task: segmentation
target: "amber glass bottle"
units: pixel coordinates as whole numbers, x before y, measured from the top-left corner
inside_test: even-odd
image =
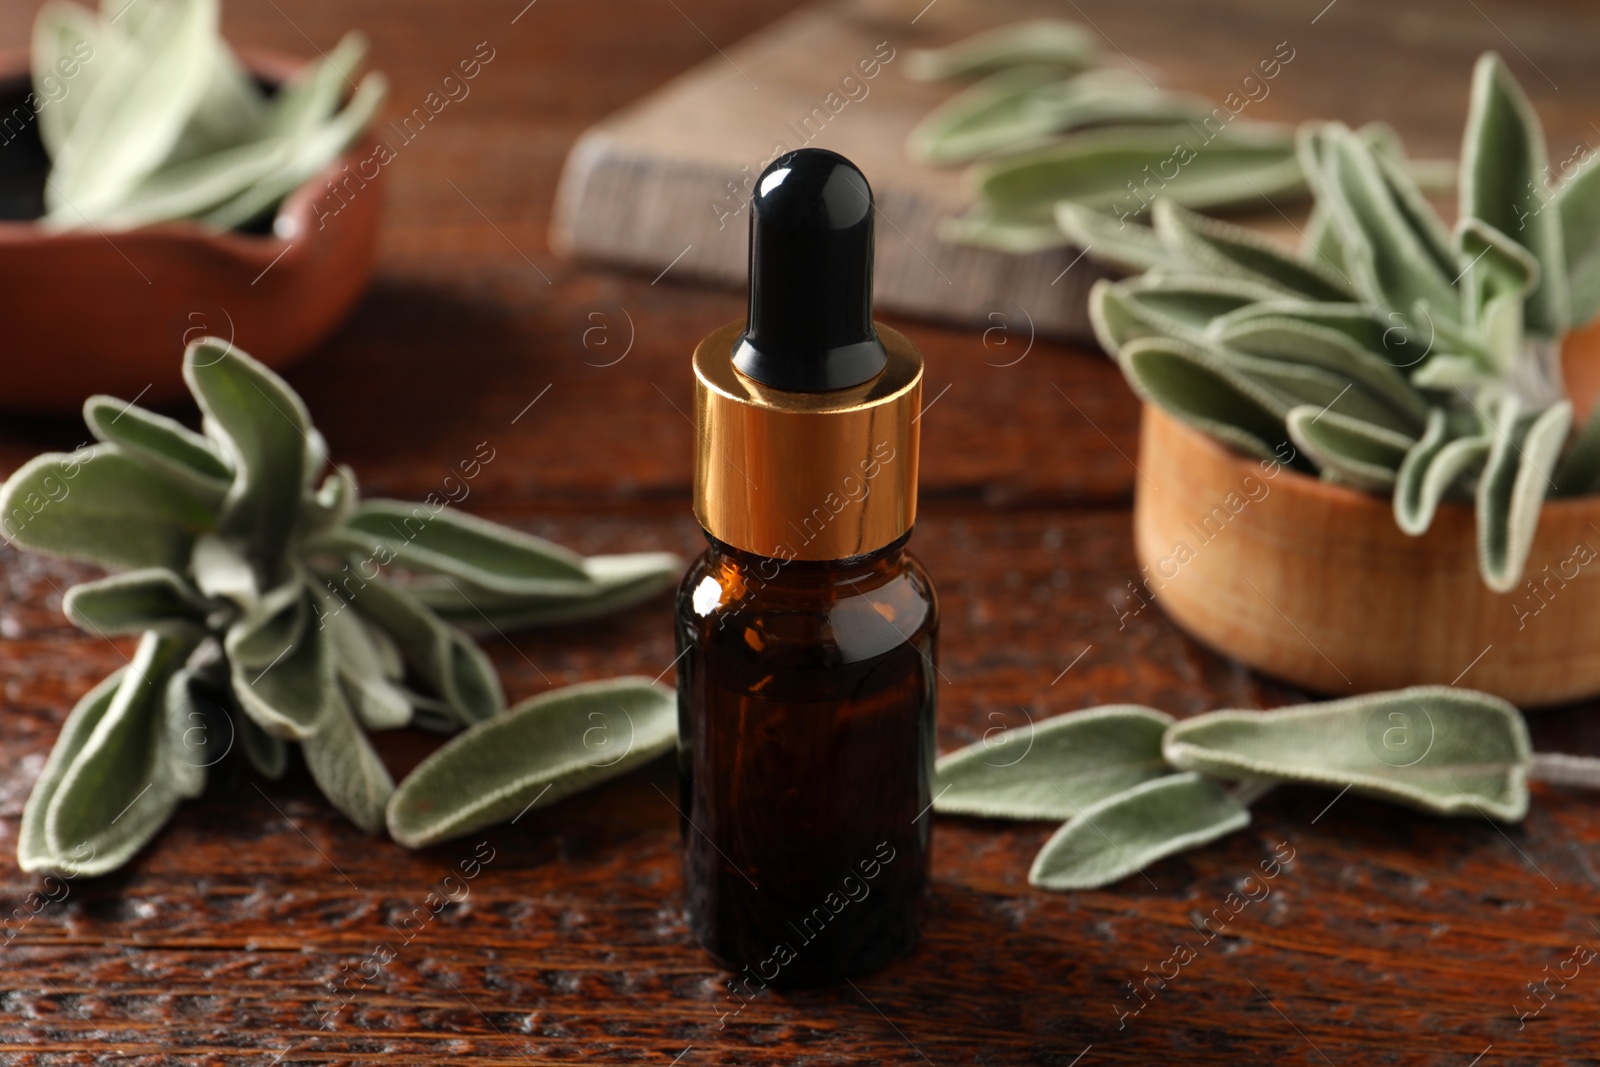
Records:
[[[922,360],[908,339],[870,320],[872,205],[868,183],[853,165],[833,153],[809,149],[779,157],[762,175],[751,204],[751,315],[710,334],[695,351],[697,449],[695,505],[711,547],[688,571],[678,595],[681,802],[689,926],[704,948],[739,976],[747,993],[766,985],[813,984],[870,971],[914,946],[927,882],[935,708],[937,605],[932,583],[905,548],[915,516]]]
[[[933,756],[936,606],[932,585],[900,540],[874,553],[838,562],[775,561],[716,543],[691,567],[678,596],[679,640],[688,650],[679,664],[682,701],[680,764],[689,917],[695,937],[726,966],[775,984],[800,984],[868,971],[908,951],[915,942],[928,865],[930,775]]]

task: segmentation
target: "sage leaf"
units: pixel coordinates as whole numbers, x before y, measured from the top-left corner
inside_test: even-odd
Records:
[[[1528,252],[1510,238],[1480,220],[1467,218],[1457,228],[1457,238],[1465,264],[1462,268],[1465,316],[1502,373],[1510,372],[1523,356],[1524,298],[1536,284],[1540,274],[1539,264]]]
[[[270,590],[246,612],[229,626],[226,648],[230,661],[244,667],[260,669],[278,661],[300,641],[310,623],[311,613],[304,583],[297,578]]]
[[[41,140],[51,158],[58,155],[69,130],[76,123],[84,101],[94,95],[94,86],[112,64],[119,48],[125,47],[124,35],[116,25],[104,25],[79,4],[52,0],[41,8],[35,19],[30,50],[32,85],[35,98],[48,103],[34,111]],[[65,92],[59,92],[67,69],[76,71]]]
[[[47,850],[56,857],[72,857],[74,873],[88,875],[103,873],[122,865],[162,828],[191,783],[174,772],[174,758],[165,707],[167,683],[192,645],[187,642],[147,633],[119,683],[114,696],[80,750],[65,769],[44,814],[43,827]]]
[[[257,565],[263,568],[268,585],[280,581],[303,490],[316,472],[306,458],[311,422],[302,400],[279,376],[226,341],[204,337],[187,347],[182,374],[206,418],[207,434],[219,442],[236,473],[222,506],[218,533],[247,539],[260,549]]]
[[[438,618],[407,591],[378,576],[350,592],[349,601],[360,614],[387,633],[407,663],[457,715],[463,726],[497,716],[506,706],[499,681],[486,655],[462,632]]]
[[[1285,318],[1295,324],[1341,333],[1359,349],[1377,355],[1392,368],[1403,369],[1419,361],[1414,357],[1408,358],[1390,351],[1404,348],[1406,341],[1401,328],[1374,317],[1370,309],[1358,303],[1328,303],[1276,296],[1270,299],[1241,307],[1213,320],[1207,331],[1211,338],[1220,338],[1237,327],[1263,320],[1282,327]],[[1258,350],[1258,354],[1272,356],[1271,352]]]
[[[1574,329],[1589,324],[1600,314],[1600,169],[1592,165],[1593,159],[1588,159],[1556,190],[1555,199],[1562,235],[1561,240],[1569,291],[1570,324]]]
[[[219,39],[216,43],[207,86],[189,115],[183,129],[163,165],[190,161],[206,154],[228,150],[256,138],[267,109],[267,100],[254,78],[241,64],[230,48]]]
[[[221,760],[232,737],[214,735],[212,719],[194,698],[192,688],[196,681],[196,673],[185,667],[172,672],[164,688],[161,705],[165,737],[166,772],[170,786],[179,798],[196,798],[205,790],[206,768]]]
[[[63,609],[70,620],[82,629],[101,636],[138,633],[148,630],[197,633],[203,628],[213,607],[177,573],[165,568],[141,568],[73,586],[63,596]]]
[[[350,704],[363,726],[371,730],[395,729],[408,725],[412,715],[411,703],[404,690],[394,683],[399,680],[403,667],[386,635],[380,640],[374,635],[382,633],[366,623],[354,610],[346,610],[346,603],[331,593],[318,592],[322,603],[321,623],[327,630],[334,652],[338,674]]]
[[[983,73],[1025,64],[1048,64],[1067,72],[1087,69],[1097,61],[1098,54],[1092,38],[1078,24],[1058,19],[1038,19],[1010,24],[977,34],[941,49],[913,51],[905,60],[906,76],[917,81],[933,81]]]
[[[383,827],[385,807],[394,791],[393,780],[343,700],[337,696],[322,728],[302,741],[302,750],[308,770],[329,802],[361,829],[373,834]]]
[[[475,724],[429,756],[396,789],[388,806],[387,823],[393,839],[408,847],[419,848],[518,817],[531,808],[545,806],[653,760],[674,748],[677,740],[677,701],[674,691],[642,678],[619,679],[574,685],[524,701],[496,718]]]
[[[216,515],[184,486],[142,464],[116,446],[102,444],[70,454],[48,453],[26,462],[0,487],[0,527],[15,544],[42,552],[111,566],[184,568],[196,538],[214,526]]]
[[[568,594],[511,594],[442,576],[425,576],[407,584],[406,589],[445,621],[469,633],[487,633],[585,620],[606,615],[644,601],[675,585],[682,573],[683,561],[671,553],[639,553],[610,556],[595,556],[584,559],[584,568],[592,584],[585,592]]]
[[[281,606],[266,596],[256,611],[230,626],[225,641],[231,669],[232,689],[243,710],[267,732],[286,739],[302,741],[318,732],[335,712],[339,698],[334,655],[325,630],[315,620],[310,591],[298,583],[293,601]],[[267,651],[279,649],[272,659],[264,661]]]
[[[319,62],[309,65],[282,87],[273,98],[268,112],[263,119],[262,135],[270,137],[290,136],[311,128],[331,117],[336,111],[349,80],[360,66],[367,50],[367,39],[359,32],[349,32]]]
[[[1314,205],[1305,223],[1303,234],[1302,259],[1337,273],[1342,277],[1347,277],[1344,250],[1339,243],[1337,230],[1332,224],[1328,210],[1318,205]]]
[[[1428,164],[1419,165],[1408,160],[1398,133],[1386,124],[1370,123],[1356,131],[1372,148],[1371,154],[1398,215],[1415,239],[1419,247],[1446,276],[1453,277],[1458,269],[1449,236],[1436,211],[1423,194],[1417,176],[1430,174],[1434,168]],[[1438,188],[1449,189],[1455,182],[1455,166],[1446,162],[1442,182],[1436,183]]]
[[[1466,474],[1479,466],[1490,451],[1491,443],[1488,433],[1478,433],[1451,439],[1448,430],[1449,421],[1444,411],[1434,408],[1422,438],[1409,450],[1397,473],[1393,500],[1397,524],[1402,531],[1413,536],[1419,536],[1429,528],[1440,502],[1450,490],[1462,486]]]
[[[1302,405],[1287,413],[1286,424],[1290,437],[1321,469],[1325,478],[1367,490],[1389,489],[1395,485],[1397,471],[1417,439],[1377,425],[1309,405]]]
[[[1156,235],[1168,248],[1179,251],[1196,272],[1236,277],[1291,295],[1326,302],[1346,302],[1354,295],[1339,276],[1309,261],[1299,261],[1253,230],[1197,215],[1164,198],[1157,200],[1151,214]]]
[[[1547,492],[1553,487],[1552,476],[1571,423],[1572,409],[1570,402],[1562,400],[1536,415],[1523,416],[1515,398],[1507,398],[1497,411],[1491,449],[1479,482],[1477,498],[1477,527],[1480,571],[1487,585],[1496,592],[1510,592],[1521,580]]]
[[[275,780],[281,779],[287,769],[288,745],[283,739],[268,733],[247,715],[241,714],[233,717],[233,722],[238,732],[239,744],[251,766],[264,778]]]
[[[1565,330],[1570,317],[1559,211],[1546,212],[1548,158],[1542,126],[1528,99],[1497,54],[1489,52],[1480,57],[1474,69],[1470,104],[1461,153],[1459,218],[1480,220],[1524,247],[1539,264],[1536,283],[1526,302],[1525,317],[1529,331],[1556,338]]]
[[[908,154],[915,160],[936,165],[946,165],[1037,146],[1056,135],[1099,126],[1171,125],[1201,119],[1208,115],[1211,107],[1202,98],[1155,89],[1139,78],[1120,71],[1094,71],[1063,79],[1059,68],[1031,64],[999,71],[952,97],[915,126],[907,141]]]
[[[927,115],[912,129],[907,141],[907,153],[916,161],[938,165],[964,162],[1052,132],[1054,123],[1035,90],[1061,85],[1060,68],[1042,65],[1026,65],[997,71],[955,95]]]
[[[204,222],[225,229],[242,227],[273,211],[283,199],[328,167],[367,129],[387,93],[387,80],[377,73],[369,73],[361,79],[349,103],[329,121],[295,136],[281,165],[234,198],[199,216]]]
[[[1392,692],[1372,694],[1263,712],[1223,710],[1181,720],[1167,731],[1162,749],[1171,765],[1224,779],[1269,778],[1343,787],[1438,814],[1451,815],[1486,814],[1509,822],[1521,819],[1527,809],[1526,769],[1531,753],[1526,727],[1517,708],[1494,696],[1449,686],[1419,686]]]
[[[1411,380],[1416,387],[1444,391],[1458,391],[1468,395],[1491,388],[1496,380],[1484,361],[1476,357],[1446,352],[1432,354],[1412,375]]]
[[[1136,785],[1086,808],[1063,825],[1046,843],[1033,862],[1028,878],[1031,885],[1057,890],[1097,889],[1137,872],[1163,858],[1213,841],[1249,825],[1249,810],[1214,783],[1195,773],[1169,775]]]
[[[412,703],[403,688],[364,668],[351,668],[340,664],[339,677],[345,688],[346,700],[355,711],[362,726],[368,730],[377,731],[401,728],[411,724],[413,713]]]
[[[120,668],[99,683],[80,699],[69,714],[24,807],[19,831],[18,865],[26,873],[80,874],[76,862],[93,861],[95,855],[85,842],[77,845],[66,855],[59,855],[51,849],[45,833],[45,815],[65,775],[82,752],[118,693],[127,668]]]
[[[1283,420],[1290,408],[1275,393],[1259,385],[1218,357],[1199,348],[1171,338],[1151,337],[1130,341],[1116,355],[1130,385],[1141,398],[1245,454],[1260,459],[1274,459],[1276,446],[1288,442]]]
[[[218,0],[173,0],[154,4],[135,23],[126,46],[115,49],[52,158],[52,169],[46,187],[47,225],[76,225],[94,218],[157,167],[170,152],[207,87],[218,46]]]
[[[82,406],[85,423],[97,440],[118,446],[122,452],[183,484],[211,509],[220,506],[234,474],[210,441],[174,420],[103,394],[89,397]]]
[[[164,220],[194,217],[220,207],[271,176],[285,165],[295,147],[289,137],[248,141],[212,151],[157,169],[91,218],[101,226],[129,229]]]
[[[1114,283],[1101,279],[1091,288],[1089,304],[1090,319],[1098,340],[1106,351],[1113,354],[1128,341],[1147,336],[1171,336],[1198,346],[1206,343],[1208,324],[1214,319],[1271,294],[1272,290],[1246,280],[1192,275],[1151,274]]]
[[[314,493],[305,493],[301,506],[301,518],[294,538],[300,542],[313,541],[344,523],[349,517],[359,502],[359,490],[354,472],[347,465],[337,464]]]
[[[191,553],[189,568],[194,578],[195,587],[207,598],[227,600],[246,612],[254,610],[260,601],[260,593],[255,572],[250,563],[234,545],[212,533],[197,538]]]
[[[937,760],[934,787],[936,812],[1014,819],[1070,819],[1082,809],[1148,780],[1172,773],[1161,755],[1161,737],[1173,718],[1156,710],[1134,705],[1113,705],[1055,716],[1035,724],[987,733],[980,741],[949,753]]]
[[[1337,235],[1349,281],[1365,302],[1385,308],[1410,309],[1420,299],[1441,310],[1457,306],[1451,278],[1434,258],[1426,241],[1413,231],[1367,141],[1341,124],[1331,123],[1305,130],[1300,139],[1302,166]]]
[[[1327,410],[1390,430],[1406,434],[1412,427],[1411,422],[1366,388],[1338,375],[1312,365],[1252,356],[1223,349],[1218,352],[1227,362],[1250,378],[1278,394],[1286,403],[1295,406],[1310,404],[1318,410]]]
[[[1126,270],[1138,272],[1160,267],[1175,265],[1172,254],[1149,227],[1135,222],[1117,219],[1079,204],[1063,201],[1055,205],[1055,221],[1061,232],[1096,261]]]
[[[1247,354],[1310,365],[1343,376],[1381,398],[1410,425],[1419,428],[1426,422],[1428,403],[1394,366],[1376,353],[1363,348],[1342,331],[1290,317],[1258,315],[1212,326],[1206,333],[1206,340]]]
[[[327,535],[328,542],[344,550],[364,553],[382,563],[392,560],[408,568],[449,576],[503,592],[526,594],[567,594],[588,592],[592,585],[581,556],[551,542],[495,524],[443,505],[411,504],[388,500],[368,500],[360,504],[339,528]]]
[[[1275,195],[1302,192],[1305,187],[1290,135],[1275,128],[1250,127],[1218,135],[1209,141],[1192,126],[1121,128],[1086,131],[1070,135],[1049,147],[977,166],[974,183],[983,206],[1002,220],[1053,222],[1054,204],[1066,199],[1125,221],[1147,212],[1154,194],[1164,196],[1183,206],[1201,210],[1244,206]],[[1128,176],[1144,174],[1147,167],[1158,176],[1153,187],[1137,194],[1127,188]]]

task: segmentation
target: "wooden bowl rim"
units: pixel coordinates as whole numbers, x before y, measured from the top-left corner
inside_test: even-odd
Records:
[[[1203,431],[1171,415],[1155,405],[1146,402],[1142,405],[1142,417],[1162,420],[1189,440],[1189,447],[1204,450],[1209,458],[1226,464],[1242,474],[1257,474],[1262,463],[1275,462],[1280,468],[1276,478],[1288,477],[1284,484],[1289,492],[1324,502],[1330,506],[1353,510],[1377,507],[1392,515],[1392,500],[1346,486],[1330,483],[1295,470],[1280,460],[1263,460],[1248,456],[1228,447]],[[1545,500],[1540,508],[1559,512],[1589,513],[1600,517],[1600,493]],[[1454,501],[1443,501],[1438,511],[1470,516],[1475,512],[1472,505]]]
[[[193,220],[170,220],[113,232],[118,240],[207,245],[251,266],[298,260],[308,253],[294,253],[294,246],[312,243],[305,239],[315,231],[313,207],[320,189],[367,152],[367,127],[348,151],[283,199],[274,220],[274,231],[263,235],[208,228]],[[97,229],[51,233],[41,230],[35,221],[0,220],[0,247],[20,248],[95,243],[109,239]],[[269,81],[281,83],[312,62],[308,59],[270,49],[243,47],[234,50],[247,70]],[[0,83],[19,78],[27,85],[31,77],[28,54],[25,49],[0,50]],[[293,236],[283,237],[276,232],[276,219],[289,218]]]

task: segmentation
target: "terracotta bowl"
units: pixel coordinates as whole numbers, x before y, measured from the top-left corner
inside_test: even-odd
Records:
[[[1397,529],[1389,500],[1328,483],[1242,456],[1151,406],[1143,414],[1134,516],[1136,547],[1143,578],[1130,610],[1152,598],[1192,637],[1252,667],[1316,692],[1341,695],[1427,683],[1456,684],[1500,695],[1522,707],[1546,706],[1600,695],[1600,495],[1546,502],[1521,587],[1505,595],[1489,591],[1478,573],[1473,509],[1467,504],[1443,504],[1427,534],[1413,539]],[[1594,354],[1600,333],[1593,329],[1570,336],[1564,352],[1569,386],[1584,412],[1600,379]]]
[[[159,406],[187,396],[179,374],[185,341],[208,333],[230,339],[269,366],[283,367],[306,355],[340,323],[363,291],[372,271],[380,210],[380,181],[369,180],[340,206],[326,184],[370,154],[371,145],[358,144],[349,154],[285,199],[271,233],[216,232],[191,222],[169,222],[126,231],[45,233],[30,221],[0,220],[0,317],[5,337],[0,407],[12,410],[75,411],[87,395],[102,392]],[[47,163],[31,122],[22,135],[0,148],[20,161],[31,150],[36,173],[17,177],[21,164],[8,165],[7,207],[15,208],[20,183],[32,182],[36,199]],[[273,53],[241,51],[241,59],[264,83],[281,83],[304,61]],[[27,87],[26,56],[14,55],[0,66],[0,100],[20,100]],[[324,199],[322,227],[313,208]]]

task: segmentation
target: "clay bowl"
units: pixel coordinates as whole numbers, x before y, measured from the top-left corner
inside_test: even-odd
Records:
[[[218,232],[191,222],[169,222],[126,231],[45,233],[29,220],[39,214],[48,162],[31,121],[22,134],[0,148],[0,317],[6,337],[0,407],[12,410],[75,411],[87,395],[102,392],[159,406],[187,396],[180,375],[182,346],[205,333],[227,338],[270,366],[284,367],[307,354],[339,324],[361,294],[371,274],[380,212],[380,182],[369,179],[341,202],[333,198],[329,184],[372,153],[363,143],[285,200],[270,233]],[[303,61],[276,53],[245,51],[240,57],[264,84],[282,83]],[[14,55],[0,65],[0,112],[8,113],[27,91],[26,56]]]
[[[1427,534],[1413,538],[1397,529],[1390,501],[1244,457],[1151,406],[1144,407],[1134,514],[1136,549],[1142,573],[1132,611],[1153,596],[1170,617],[1199,641],[1252,667],[1315,692],[1343,695],[1428,683],[1455,684],[1495,693],[1523,707],[1547,706],[1600,695],[1600,495],[1548,501],[1543,510],[1522,586],[1506,595],[1489,591],[1478,573],[1473,509],[1467,504],[1443,504]],[[1600,375],[1594,354],[1600,332],[1593,329],[1570,336],[1564,352],[1569,386],[1581,410],[1587,410]]]

